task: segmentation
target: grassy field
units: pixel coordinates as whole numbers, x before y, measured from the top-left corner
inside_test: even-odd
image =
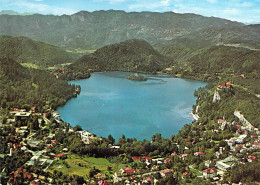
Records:
[[[95,167],[95,168],[100,170],[102,174],[104,174],[108,176],[112,176],[112,174],[116,171],[120,169],[125,167],[125,165],[118,163],[110,163],[107,159],[103,158],[83,157],[78,156],[73,154],[71,155],[69,154],[66,160],[60,160],[56,162],[50,167],[48,171],[53,172],[54,170],[59,171],[60,171],[64,174],[71,175],[76,175],[83,176],[85,179],[88,175],[90,170]],[[107,171],[108,166],[112,167],[112,173],[105,173],[105,171]]]
[[[219,144],[221,142],[219,141],[213,140],[213,141],[215,144]]]
[[[27,63],[20,63],[21,65],[25,67],[32,68],[39,69],[39,66],[35,65],[37,64]]]
[[[93,53],[97,50],[89,50],[78,48],[77,49],[71,50],[65,50],[68,52],[78,54],[83,54],[84,55]]]

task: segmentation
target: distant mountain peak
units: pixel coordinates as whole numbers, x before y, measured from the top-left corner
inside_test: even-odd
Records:
[[[21,16],[28,15],[32,15],[37,13],[29,12],[19,13],[19,12],[11,10],[2,10],[1,12],[0,10],[0,15],[23,15]]]

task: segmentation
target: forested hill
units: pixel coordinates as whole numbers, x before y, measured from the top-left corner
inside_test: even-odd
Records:
[[[196,76],[204,74],[208,74],[215,77],[216,73],[225,74],[244,74],[248,77],[257,78],[259,79],[260,75],[260,50],[254,50],[246,48],[241,47],[227,46],[222,45],[218,46],[213,46],[208,48],[204,48],[195,50],[186,48],[187,49],[179,53],[177,48],[176,51],[172,50],[175,56],[175,61],[179,62],[173,69],[172,73],[185,73],[190,75],[188,76]]]
[[[49,106],[55,108],[56,106],[64,104],[67,100],[76,95],[75,92],[75,85],[70,85],[65,81],[60,80],[49,74],[48,72],[36,69],[25,68],[18,63],[11,59],[4,57],[0,57],[0,92],[1,96],[0,97],[1,107],[4,108],[17,108],[17,107],[29,109],[33,106],[36,106],[39,111],[43,110],[45,106]]]
[[[41,42],[35,41],[30,39],[26,37],[18,37],[8,36],[4,35],[6,36],[0,36],[0,56],[4,56],[15,60],[20,63],[28,63],[35,64],[38,66],[42,66],[47,67],[65,63],[70,63],[74,62],[77,58],[77,56],[73,54],[67,52],[55,46]]]
[[[200,33],[203,38],[211,40],[217,37],[221,37],[224,41],[230,39],[230,34],[219,36],[219,31],[215,32],[213,30],[224,30],[223,33],[229,33],[238,30],[249,37],[254,37],[251,33],[252,28],[240,23],[214,17],[206,17],[194,14],[180,14],[172,12],[161,13],[147,12],[132,12],[128,13],[123,11],[118,11],[110,10],[108,11],[100,11],[90,12],[82,11],[72,15],[52,16],[54,15],[40,15],[38,14],[25,16],[15,15],[0,15],[0,35],[26,36],[36,40],[46,42],[60,47],[71,48],[97,49],[103,46],[120,42],[131,39],[143,39],[152,44],[164,41],[172,40],[177,38],[189,36],[192,34]],[[232,40],[237,38],[242,40],[242,37],[237,37],[241,34],[232,35]]]
[[[100,71],[114,71],[116,70],[121,71],[142,72],[149,73],[153,73],[161,70],[168,66],[172,59],[165,57],[154,50],[152,46],[148,42],[141,40],[133,39],[135,40],[129,40],[116,44],[105,46],[99,49],[92,54],[84,56],[77,61],[66,68],[65,69],[65,73],[59,72],[60,76],[66,75],[67,79],[82,78],[86,77],[84,73],[87,71],[91,72]]]

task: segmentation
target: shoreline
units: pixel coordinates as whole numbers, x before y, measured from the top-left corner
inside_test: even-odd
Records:
[[[159,73],[152,75],[155,76],[155,77],[158,76],[160,77],[160,75],[166,76],[170,78],[180,78],[186,80],[184,79],[198,81],[200,80],[193,79],[190,79],[182,77],[177,77],[174,75],[166,73],[161,72],[157,72]],[[186,125],[187,124],[193,124],[191,123],[195,120],[198,121],[199,117],[198,115],[194,114],[191,112],[186,114],[188,115],[192,115],[192,117],[190,121],[187,121]],[[101,72],[95,72],[93,73],[98,73],[115,72],[123,72],[123,73],[126,71],[105,71]],[[89,130],[89,128],[85,129],[83,128],[81,129],[91,133],[95,135],[97,136],[96,134],[91,131],[91,132]],[[77,124],[73,124],[74,126],[71,125],[71,123],[69,123],[71,127],[75,127],[77,125],[84,126],[84,123],[83,125],[78,123]],[[55,111],[58,111],[58,108],[65,106],[68,101],[65,104],[56,108]],[[100,135],[97,137],[102,137],[106,138],[106,136]],[[177,133],[180,131],[182,127],[177,131]],[[135,74],[132,72],[128,72],[126,73],[131,73]],[[152,139],[150,138],[146,139],[148,140]],[[147,75],[151,75],[153,74],[149,74]],[[139,139],[140,141],[143,139]],[[192,95],[195,97],[197,96]],[[79,79],[82,80],[84,79]],[[203,82],[203,81],[199,81],[202,82]],[[194,92],[196,89],[193,91]],[[73,97],[76,98],[78,97]],[[86,79],[88,79],[87,77]],[[72,81],[74,81],[73,79]],[[75,81],[77,81],[76,79]],[[195,101],[196,103],[196,100]]]
[[[194,120],[198,121],[200,117],[199,118],[198,114],[195,114],[191,112],[188,114],[192,115],[193,119]]]

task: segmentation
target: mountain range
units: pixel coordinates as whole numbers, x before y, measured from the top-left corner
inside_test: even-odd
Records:
[[[243,43],[247,45],[254,45],[254,47],[260,47],[259,34],[259,25],[245,25],[241,23],[213,17],[206,17],[194,14],[179,14],[171,12],[162,13],[144,12],[132,12],[128,13],[123,11],[117,11],[112,10],[108,11],[100,11],[90,12],[82,11],[72,15],[64,15],[60,16],[35,14],[26,16],[14,15],[0,15],[0,35],[25,36],[38,41],[41,41],[65,48],[74,48],[97,49],[103,46],[131,39],[144,39],[153,45],[157,43],[167,42],[171,42],[175,40],[181,41],[186,39],[198,41],[202,43],[214,44],[223,43]]]

